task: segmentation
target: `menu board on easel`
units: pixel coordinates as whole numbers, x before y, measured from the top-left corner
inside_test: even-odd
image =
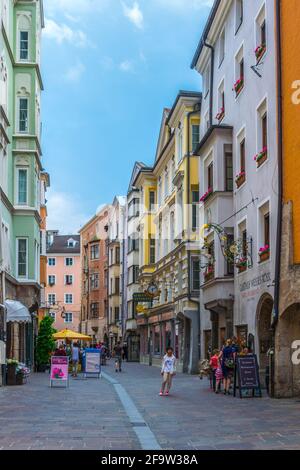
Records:
[[[50,381],[50,385],[51,387],[55,386],[59,386],[64,385],[62,386],[68,387],[69,385],[68,362],[68,357],[66,356],[52,356],[51,358]]]
[[[237,356],[236,361],[235,373],[234,384],[234,396],[236,396],[236,391],[238,386],[239,390],[240,398],[243,398],[242,390],[252,390],[252,396],[255,397],[255,390],[258,390],[260,398],[262,396],[261,389],[259,374],[259,368],[256,354],[250,354],[245,356]]]

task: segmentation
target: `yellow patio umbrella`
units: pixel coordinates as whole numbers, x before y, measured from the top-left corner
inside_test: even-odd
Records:
[[[64,339],[73,340],[79,340],[88,341],[92,339],[91,336],[85,335],[82,334],[68,329],[65,329],[53,334],[53,338],[56,340]]]

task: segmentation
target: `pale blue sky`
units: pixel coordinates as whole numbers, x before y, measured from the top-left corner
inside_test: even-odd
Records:
[[[179,89],[200,91],[200,76],[190,69],[190,64],[211,6],[212,0],[44,0],[46,24],[43,36],[43,53],[42,68],[45,91],[43,95],[43,141],[44,165],[51,177],[51,189],[48,195],[49,228],[58,228],[65,232],[77,230],[96,210],[99,205],[111,202],[115,194],[126,194],[133,165],[137,159],[149,164],[153,162],[163,107],[172,105]]]

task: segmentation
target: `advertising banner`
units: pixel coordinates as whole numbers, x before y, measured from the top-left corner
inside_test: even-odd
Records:
[[[69,377],[68,372],[68,357],[66,356],[52,356],[51,360],[50,379],[50,384],[51,388],[53,386],[53,382],[57,384],[61,382],[64,386],[68,386]]]
[[[85,352],[85,376],[86,376],[90,375],[99,377],[101,374],[101,355],[100,350],[96,349],[86,349]]]

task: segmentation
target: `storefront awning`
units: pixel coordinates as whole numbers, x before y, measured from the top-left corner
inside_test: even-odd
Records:
[[[21,302],[13,300],[6,300],[5,302],[5,306],[7,310],[7,318],[6,320],[8,324],[8,322],[29,323],[32,321],[30,313],[27,307],[22,304]]]

